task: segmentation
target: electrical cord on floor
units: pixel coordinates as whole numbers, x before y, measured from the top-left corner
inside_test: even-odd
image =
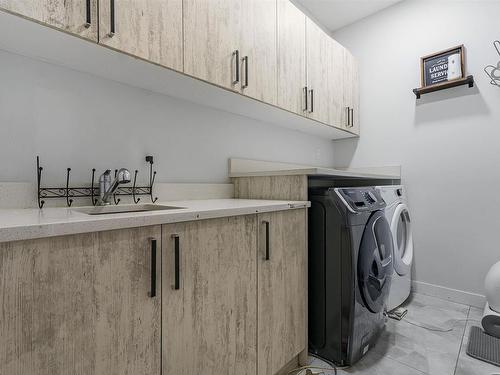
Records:
[[[328,362],[327,363],[327,364],[332,367],[325,367],[310,365],[303,366],[295,369],[288,372],[287,375],[323,375],[326,373],[323,371],[331,371],[333,370],[335,375],[337,375],[337,367],[332,364]],[[309,353],[309,356],[320,359],[322,361],[326,361],[323,359],[318,357],[311,353]],[[320,372],[315,372],[318,371]]]
[[[452,323],[451,327],[447,328],[443,328],[431,326],[424,323],[414,322],[404,318],[401,321],[406,323],[412,325],[431,331],[436,332],[449,332],[453,331],[457,324],[460,322],[474,321],[479,322],[479,321],[471,319],[460,319],[452,320],[453,323]]]

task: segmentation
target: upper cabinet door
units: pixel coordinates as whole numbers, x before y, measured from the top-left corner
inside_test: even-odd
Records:
[[[307,209],[298,209],[262,214],[258,214],[259,236],[258,267],[258,375],[274,375],[295,357],[307,350]]]
[[[184,0],[183,4],[184,42],[184,72],[188,74],[226,88],[240,90],[241,77],[241,59],[243,55],[241,48],[241,0]]]
[[[328,70],[327,75],[327,80],[329,83],[329,99],[328,103],[329,115],[329,125],[341,128],[346,128],[346,123],[347,109],[345,108],[344,101],[344,82],[346,74],[345,71],[345,48],[331,37],[329,43],[329,52],[330,54],[327,66]]]
[[[199,374],[216,375],[223,374],[256,375],[256,332],[257,328],[256,297],[257,252],[256,215],[249,215],[163,225],[162,284],[162,332],[163,368],[162,375],[188,375]]]
[[[278,106],[301,115],[305,115],[305,96],[304,89],[306,85],[306,16],[288,0],[278,0],[278,102]]]
[[[179,71],[183,71],[182,52],[182,0],[99,0],[99,42],[105,45],[130,54]]]
[[[308,117],[322,122],[326,124],[330,124],[330,102],[331,92],[334,88],[328,78],[330,72],[334,68],[332,67],[331,38],[322,29],[308,18],[306,24],[307,68],[307,83],[308,93],[307,108]]]
[[[344,53],[344,105],[344,109],[348,116],[345,121],[346,129],[358,135],[360,134],[359,99],[359,67],[357,59],[346,49]]]
[[[97,0],[0,0],[0,8],[46,24],[80,36],[97,42],[98,19],[97,18]]]
[[[240,44],[242,53],[241,60],[241,92],[246,95],[270,104],[276,104],[277,88],[277,5],[276,0],[248,0],[242,1],[241,16],[241,31],[242,39]]]

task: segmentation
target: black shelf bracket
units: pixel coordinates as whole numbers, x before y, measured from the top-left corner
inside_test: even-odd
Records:
[[[464,85],[468,85],[469,89],[470,88],[474,87],[474,79],[472,75],[467,76],[469,77],[446,82],[430,86],[418,88],[413,89],[413,93],[415,94],[417,99],[420,99],[422,94],[425,94],[433,92],[447,89]]]

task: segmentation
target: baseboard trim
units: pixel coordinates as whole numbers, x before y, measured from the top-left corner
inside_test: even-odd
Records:
[[[412,292],[418,293],[446,300],[453,302],[472,306],[480,308],[484,308],[486,301],[485,296],[479,294],[458,290],[437,285],[423,282],[419,281],[412,281]]]

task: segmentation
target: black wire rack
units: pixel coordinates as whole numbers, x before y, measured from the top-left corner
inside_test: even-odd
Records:
[[[66,173],[66,187],[41,187],[43,167],[40,164],[40,159],[38,155],[36,158],[37,178],[37,197],[39,209],[42,209],[46,199],[65,199],[68,207],[71,207],[75,198],[91,198],[91,204],[95,206],[98,202],[98,198],[100,193],[98,184],[95,184],[95,174],[96,170],[94,167],[91,172],[91,185],[88,187],[71,187],[70,182],[71,168],[67,168]],[[116,205],[120,203],[120,196],[132,196],[134,204],[140,203],[140,196],[148,196],[152,203],[156,202],[158,198],[153,196],[153,187],[157,172],[153,170],[153,156],[146,156],[145,160],[149,165],[149,182],[148,186],[137,186],[137,182],[138,170],[135,170],[133,182],[132,186],[119,186],[113,196],[113,200]],[[115,170],[115,178],[118,171],[119,170]]]

